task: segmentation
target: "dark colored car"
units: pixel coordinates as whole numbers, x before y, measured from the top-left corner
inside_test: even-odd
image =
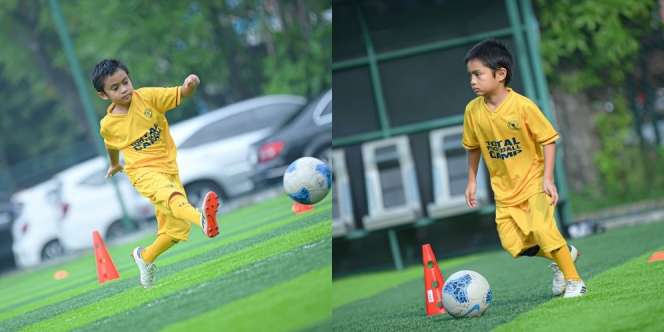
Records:
[[[13,220],[15,216],[15,210],[13,205],[8,200],[4,198],[0,198],[0,272],[4,270],[12,269],[16,266],[12,249],[13,239],[12,240],[11,228]]]
[[[310,156],[328,162],[332,143],[332,90],[328,90],[314,100],[288,120],[271,135],[253,144],[251,150],[250,158],[253,165],[253,172],[252,179],[256,188],[271,186],[281,182],[282,177],[288,165],[293,161],[304,156]]]

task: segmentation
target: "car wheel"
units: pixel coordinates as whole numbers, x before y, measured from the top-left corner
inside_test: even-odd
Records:
[[[63,255],[64,253],[64,248],[58,240],[51,240],[44,246],[41,252],[41,257],[42,261],[46,261]]]
[[[124,224],[122,220],[117,220],[112,223],[109,227],[106,233],[106,240],[112,240],[123,237],[124,236],[130,233],[130,231],[126,229]],[[136,226],[132,221],[132,225],[134,229]]]
[[[225,196],[220,186],[214,182],[210,181],[200,181],[198,182],[194,182],[185,186],[185,190],[189,201],[194,207],[199,208],[201,203],[204,196],[207,192],[212,191],[216,193],[223,202]]]

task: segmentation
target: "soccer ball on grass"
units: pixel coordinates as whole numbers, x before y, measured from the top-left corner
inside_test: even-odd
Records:
[[[451,275],[445,282],[443,289],[443,305],[447,313],[456,318],[465,317],[476,317],[482,315],[483,313],[493,301],[493,295],[488,281],[480,274],[476,272],[468,270],[462,270]]]
[[[309,205],[317,203],[323,199],[330,190],[332,181],[331,172],[329,166],[321,160],[311,157],[303,157],[296,160],[289,165],[283,177],[283,186],[285,191],[291,199],[299,203]]]

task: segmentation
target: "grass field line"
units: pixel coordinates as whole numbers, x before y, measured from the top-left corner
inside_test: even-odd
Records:
[[[494,302],[482,317],[470,319],[454,319],[447,315],[428,317],[424,315],[423,287],[421,279],[413,279],[370,297],[335,308],[332,329],[343,331],[442,331],[488,331],[514,320],[520,315],[552,300],[551,289],[551,273],[548,260],[541,258],[526,258],[514,259],[503,250],[498,249],[479,255],[478,260],[450,269],[440,265],[446,277],[456,270],[461,269],[477,271],[488,279],[494,292]],[[594,277],[643,255],[663,247],[664,222],[608,231],[600,234],[570,241],[583,253],[576,265],[580,274],[588,283],[590,293],[579,302],[592,298],[598,291],[606,292],[606,288],[598,288]],[[599,310],[604,310],[603,306],[617,306],[616,310],[611,307],[613,317],[604,317],[606,323],[604,331],[614,331],[608,325],[612,320],[621,319],[621,306],[632,305],[624,301],[613,301],[603,304]],[[640,302],[647,303],[664,290],[643,284],[652,290],[647,298],[643,295],[635,296]],[[545,320],[533,322],[538,326],[554,326],[550,322],[560,315],[550,314]],[[584,313],[572,328],[566,330],[576,331],[588,325],[583,318],[589,314]],[[624,319],[637,321],[651,310],[642,309],[642,313]],[[627,274],[618,278],[617,283],[627,283],[629,279]],[[571,312],[569,320],[577,320]],[[565,329],[552,327],[553,332]],[[529,329],[514,327],[516,331]],[[664,312],[654,303],[654,308]],[[658,327],[660,331],[664,331],[664,327]],[[573,302],[578,300],[568,299]]]
[[[253,263],[202,283],[170,294],[127,311],[97,320],[92,323],[73,330],[75,332],[89,332],[135,330],[138,326],[143,330],[160,330],[168,326],[243,299],[261,292],[311,271],[331,265],[331,254],[332,243],[330,238],[324,238],[320,240]],[[326,310],[329,311],[329,303],[326,303]],[[197,329],[197,325],[192,325],[192,329]],[[273,303],[279,299],[272,299]]]
[[[77,308],[46,320],[38,322],[27,327],[25,331],[43,331],[68,330],[88,324],[98,319],[116,314],[120,312],[130,310],[135,307],[166,295],[220,276],[258,260],[278,254],[320,239],[326,236],[330,236],[331,228],[327,223],[318,223],[293,233],[276,237],[261,243],[233,253],[184,270],[179,273],[166,277],[153,288],[146,290],[136,286],[121,293],[105,299],[93,304]]]
[[[221,215],[220,217],[223,222],[232,225],[243,225],[243,221],[247,219],[253,220],[273,216],[276,211],[286,209],[288,198],[278,197],[265,202],[261,202],[256,206],[249,208],[244,208],[230,212],[228,215]],[[26,270],[4,276],[0,280],[0,289],[7,287],[14,287],[20,284],[29,284],[33,286],[41,284],[42,272],[48,272],[49,278],[56,271],[60,269],[61,265],[71,264],[71,261],[61,264],[28,268]],[[2,302],[7,294],[0,294],[0,302]],[[92,240],[92,235],[89,239]]]
[[[196,326],[196,331],[218,331],[222,330],[245,331],[259,331],[263,330],[278,331],[291,331],[303,328],[330,318],[329,308],[331,292],[330,280],[331,276],[331,265],[307,273],[263,291],[184,321],[169,326],[162,331],[174,332],[179,331],[190,331],[192,326]]]
[[[272,222],[259,228],[249,229],[223,238],[219,241],[213,242],[203,242],[204,245],[180,252],[174,252],[173,255],[166,256],[160,261],[160,265],[164,266],[172,264],[179,261],[193,257],[230,243],[236,242],[269,232],[289,224],[297,222],[301,222],[309,218],[326,216],[329,215],[329,211],[323,211],[314,214],[302,215],[297,215],[286,218],[279,221]]]
[[[661,315],[664,311],[664,284],[660,281],[664,279],[664,262],[646,263],[651,253],[647,253],[628,261],[621,265],[611,268],[587,281],[588,293],[584,297],[572,299],[557,298],[540,305],[518,316],[508,323],[498,326],[494,331],[516,331],[523,330],[534,331],[555,330],[559,331],[576,330],[583,326],[583,331],[664,331],[664,322]],[[559,319],[550,319],[555,316]]]
[[[403,283],[419,278],[423,280],[423,266],[416,265],[400,271],[387,271],[355,276],[341,279],[333,282],[332,310],[344,305],[373,296],[388,289],[395,287]],[[446,269],[471,262],[478,258],[471,256],[469,257],[454,258],[446,261],[439,266]]]
[[[159,266],[162,273],[167,271],[171,265],[179,263],[196,256],[214,249],[219,249],[225,247],[243,240],[266,234],[270,232],[290,224],[297,224],[296,222],[309,218],[322,218],[327,217],[326,211],[322,211],[316,214],[307,214],[294,216],[280,222],[269,224],[263,227],[254,229],[248,232],[250,234],[240,234],[210,243],[205,250],[197,250],[195,255],[188,251],[183,252],[187,255],[164,256],[164,259],[159,261]],[[9,311],[4,311],[0,313],[0,321],[10,318],[17,315],[26,313],[44,306],[62,301],[94,290],[99,287],[96,281],[96,276],[95,272],[91,272],[92,276],[87,283],[82,284],[77,288],[68,289],[58,292],[51,292],[52,297],[33,297],[37,302],[27,304]],[[130,262],[129,264],[120,266],[121,281],[136,279],[138,273],[134,264]]]
[[[39,299],[37,303],[33,303],[14,310],[15,315],[1,324],[10,327],[11,331],[30,323],[43,320],[66,311],[89,305],[96,302],[101,298],[107,298],[124,291],[128,288],[137,286],[137,276],[136,269],[132,268],[128,274],[121,270],[122,279],[106,283],[102,287],[96,286],[92,289],[86,289],[79,292],[75,290],[69,290],[64,294],[58,294],[48,299]],[[294,223],[265,234],[221,247],[201,255],[165,267],[161,267],[158,274],[160,279],[177,273],[188,268],[238,251],[278,236],[292,233],[313,223],[329,223],[329,215],[323,214],[316,220],[310,216],[306,223]],[[95,281],[89,285],[97,285]]]
[[[327,211],[321,211],[323,213],[291,216],[277,222],[272,221],[263,227],[256,228],[248,227],[244,232],[238,231],[233,235],[227,236],[216,242],[204,241],[199,242],[203,246],[191,246],[180,248],[175,248],[173,254],[165,256],[159,263],[160,267],[164,267],[195,256],[213,249],[255,236],[266,233],[275,229],[291,223],[300,221],[305,218],[321,215]],[[94,265],[94,261],[86,263],[89,264],[87,276],[75,282],[74,278],[69,282],[63,285],[59,285],[54,289],[52,285],[55,281],[49,280],[51,287],[44,289],[30,292],[30,288],[26,289],[26,294],[31,294],[27,299],[19,294],[14,293],[14,300],[6,301],[0,310],[3,311],[21,304],[32,302],[35,299],[42,299],[52,294],[57,294],[63,290],[84,286],[89,282],[95,282],[97,278]],[[119,260],[115,259],[116,266],[121,273],[121,277],[128,277],[124,271],[128,270],[131,276],[137,275],[133,262],[126,260]],[[0,313],[0,321],[6,316]],[[87,260],[93,260],[93,257],[89,256]],[[128,249],[134,246],[123,246]],[[78,275],[85,275],[81,273]]]

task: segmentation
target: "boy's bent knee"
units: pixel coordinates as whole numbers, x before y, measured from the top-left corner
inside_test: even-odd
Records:
[[[170,207],[171,202],[175,197],[180,196],[184,196],[181,192],[175,191],[173,192],[171,192],[169,198],[168,196],[167,205],[169,205]]]

